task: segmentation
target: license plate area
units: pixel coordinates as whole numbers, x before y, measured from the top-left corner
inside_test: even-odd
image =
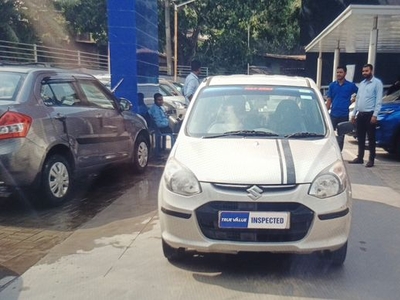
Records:
[[[253,229],[290,229],[290,212],[258,212],[252,211],[248,212],[242,211],[243,212],[233,211],[218,211],[218,224],[219,228],[230,228]]]

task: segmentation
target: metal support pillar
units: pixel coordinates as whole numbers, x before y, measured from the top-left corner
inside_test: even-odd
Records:
[[[322,53],[320,49],[319,54],[317,61],[317,70],[316,83],[319,89],[321,88],[322,69]]]
[[[377,22],[378,24],[378,17],[374,17],[374,21],[373,28],[371,31],[370,35],[370,39],[368,55],[368,63],[373,65],[375,68],[376,55],[377,51],[378,35]]]
[[[336,70],[339,65],[340,61],[340,50],[339,46],[335,49],[334,54],[333,66],[332,75],[332,81],[335,81],[336,79]],[[339,40],[338,43],[339,45]]]

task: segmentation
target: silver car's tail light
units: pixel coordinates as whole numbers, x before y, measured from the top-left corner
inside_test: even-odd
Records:
[[[8,111],[0,117],[0,140],[13,138],[17,138],[26,137],[32,123],[32,118],[26,115],[14,112]]]

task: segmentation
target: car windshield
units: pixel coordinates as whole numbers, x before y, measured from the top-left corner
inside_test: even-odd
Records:
[[[168,92],[168,94],[173,95],[178,95],[179,93],[174,87],[169,85],[169,84],[162,82],[161,81],[160,86],[161,88]]]
[[[0,89],[0,100],[11,101],[15,101],[17,93],[19,89],[18,88],[21,83],[24,77],[20,74],[7,72],[1,72],[0,75],[0,80],[1,84]]]
[[[319,138],[325,136],[326,128],[317,96],[311,89],[304,88],[277,86],[217,86],[203,89],[196,100],[188,120],[187,132],[190,136],[207,138],[216,137],[226,137],[261,136],[269,138],[273,137],[298,138]]]
[[[164,96],[174,96],[170,90],[166,85],[160,84],[159,87],[159,92]]]
[[[392,103],[400,103],[400,90],[389,95],[385,96],[382,98],[382,102],[383,104]]]

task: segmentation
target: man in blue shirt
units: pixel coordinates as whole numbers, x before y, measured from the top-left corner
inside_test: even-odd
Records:
[[[149,127],[152,128],[157,127],[161,133],[173,133],[169,125],[169,118],[166,113],[163,104],[163,96],[159,93],[154,93],[154,104],[149,108],[148,112],[152,120]],[[155,140],[155,144],[156,158],[160,159],[162,158],[161,151],[166,149],[166,140],[165,136],[162,137],[156,134]]]
[[[160,132],[165,133],[171,133],[172,131],[170,127],[169,126],[169,119],[167,115],[163,106],[163,96],[159,93],[155,93],[154,96],[154,103],[150,108],[148,112],[150,114],[154,121],[156,126],[160,129]]]
[[[381,108],[383,91],[383,85],[380,80],[373,76],[373,66],[370,64],[365,64],[362,70],[362,74],[365,79],[360,84],[356,99],[356,105],[351,117],[351,121],[357,124],[358,154],[358,157],[348,163],[362,164],[365,150],[365,144],[366,134],[368,134],[369,148],[369,159],[365,167],[374,167],[375,151],[375,138],[377,119],[378,114]]]
[[[328,110],[330,109],[330,115],[333,126],[336,131],[336,129],[338,124],[349,120],[349,107],[352,101],[352,95],[357,93],[358,89],[355,84],[345,79],[345,77],[348,69],[344,66],[338,66],[336,70],[336,74],[337,80],[331,83],[329,86],[326,105]],[[338,143],[341,151],[343,149],[344,143],[344,135],[337,137]]]
[[[201,64],[198,60],[193,60],[191,63],[191,73],[187,76],[185,80],[183,89],[185,98],[186,99],[186,103],[189,104],[191,100],[199,85],[199,80],[198,76],[200,75],[201,69]]]

